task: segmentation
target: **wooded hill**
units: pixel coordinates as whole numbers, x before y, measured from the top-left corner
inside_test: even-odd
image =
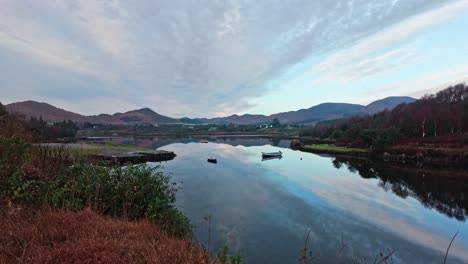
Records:
[[[374,115],[362,116],[357,116],[349,118],[320,122],[313,126],[305,128],[301,131],[301,135],[304,136],[336,139],[336,144],[359,147],[368,147],[372,146],[375,149],[382,149],[386,146],[404,142],[408,140],[417,141],[423,140],[428,141],[435,138],[441,139],[448,144],[467,144],[464,134],[468,133],[468,87],[464,84],[459,84],[442,90],[435,94],[426,95],[414,102],[410,103],[403,103],[390,110],[385,110]]]

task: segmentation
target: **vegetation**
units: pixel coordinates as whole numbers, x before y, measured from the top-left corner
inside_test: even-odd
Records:
[[[274,118],[272,122],[272,126],[276,128],[281,127],[281,124],[278,118]]]
[[[104,142],[88,143],[84,146],[90,148],[88,147],[99,149],[111,150],[130,151],[149,151],[153,149],[149,148],[134,146],[116,143],[117,142],[107,141],[102,141]]]
[[[362,159],[344,156],[337,156],[332,160],[333,166],[338,169],[345,168],[351,172],[356,173],[366,179],[376,179],[379,187],[404,199],[411,197],[417,200],[424,206],[435,210],[449,217],[454,218],[460,221],[466,221],[468,218],[468,202],[466,198],[466,193],[468,193],[468,182],[465,180],[468,175],[466,169],[458,170],[452,170],[429,168],[405,167],[381,162],[377,162],[367,159]]]
[[[174,238],[146,219],[131,222],[103,216],[89,209],[78,212],[62,211],[24,210],[11,208],[0,211],[0,263],[123,263],[211,263],[220,263],[219,261],[211,259],[208,254],[192,241]]]
[[[52,259],[56,261],[130,263],[156,262],[167,263],[223,263],[227,264],[242,263],[240,255],[232,255],[224,248],[220,253],[220,259],[212,258],[210,254],[196,243],[192,236],[192,227],[189,221],[175,205],[177,184],[172,182],[170,177],[160,172],[158,167],[151,167],[144,165],[111,166],[107,164],[94,164],[84,159],[78,160],[71,148],[64,145],[31,144],[45,139],[42,134],[30,129],[30,123],[8,113],[0,103],[0,230],[0,262],[36,263]],[[111,142],[96,145],[120,150],[128,148]]]
[[[0,160],[1,176],[0,197],[4,201],[28,207],[48,207],[75,211],[87,208],[92,208],[98,212],[116,217],[132,220],[147,218],[158,224],[166,231],[175,236],[184,237],[191,235],[191,226],[188,220],[175,206],[176,183],[170,183],[170,177],[164,175],[155,168],[144,165],[130,165],[126,167],[95,165],[84,162],[77,162],[69,167],[65,166],[65,159],[60,162],[58,168],[53,161],[59,156],[65,158],[68,154],[60,154],[54,157],[50,156],[46,158],[49,162],[38,161],[36,156],[31,157],[30,146],[18,138],[6,139],[3,136],[0,140],[0,147],[2,155]],[[35,166],[41,163],[45,166]]]
[[[468,142],[464,137],[457,137],[457,135],[462,135],[468,131],[468,87],[464,84],[458,84],[441,91],[434,95],[427,95],[416,101],[408,104],[404,103],[399,105],[391,111],[383,111],[374,115],[368,116],[357,116],[346,119],[343,119],[321,122],[312,127],[304,128],[301,132],[301,136],[325,138],[335,139],[338,146],[361,147],[370,148],[374,151],[382,151],[389,146],[401,143],[423,139],[430,137],[437,137],[444,136],[449,138],[445,140],[447,143],[464,144]]]
[[[104,124],[89,126],[91,125],[83,125],[78,133],[81,136],[107,136],[111,134],[126,135],[153,136],[171,135],[175,136],[190,135],[270,135],[297,136],[299,133],[300,125],[291,125],[277,124],[276,127],[268,123],[269,124],[255,125],[218,124],[195,124],[191,125],[183,124],[167,124],[158,126],[146,125],[148,126],[138,125],[133,126],[123,125],[102,125]]]
[[[229,249],[227,246],[223,246],[220,250],[219,255],[218,253],[218,258],[221,263],[237,264],[241,264],[243,263],[243,259],[241,255],[239,253],[231,254],[229,253]]]
[[[341,147],[333,145],[327,144],[318,144],[314,145],[308,145],[303,147],[302,150],[309,151],[327,152],[342,153],[358,152],[367,153],[368,151],[367,149],[359,148],[353,148]]]
[[[149,167],[145,165],[111,166],[107,164],[93,164],[84,159],[86,155],[76,155],[76,148],[58,144],[48,145],[32,143],[50,140],[50,126],[40,119],[27,121],[8,113],[0,103],[0,228],[6,232],[0,232],[0,262],[15,261],[29,263],[50,259],[59,260],[72,259],[76,262],[87,262],[91,261],[124,263],[133,262],[140,263],[144,262],[223,263],[229,264],[242,263],[242,257],[238,254],[231,255],[227,248],[223,248],[215,259],[192,239],[192,227],[189,221],[175,205],[177,184],[171,182],[171,178],[159,171],[158,167]],[[85,145],[84,151],[102,148],[116,150],[136,150],[137,148],[108,142]],[[65,128],[72,125],[69,121],[55,125]]]
[[[65,120],[61,122],[49,122],[49,123],[45,121],[41,118],[37,119],[38,118],[31,117],[27,124],[30,130],[35,137],[42,142],[49,141],[55,141],[58,139],[67,140],[71,140],[76,136],[78,129],[78,125],[70,120]]]

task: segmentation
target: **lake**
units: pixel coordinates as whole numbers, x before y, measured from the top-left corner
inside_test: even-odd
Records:
[[[123,143],[174,151],[178,156],[173,160],[152,165],[162,165],[165,173],[172,175],[174,181],[181,182],[182,189],[177,192],[177,204],[196,227],[195,232],[198,240],[208,248],[208,225],[204,217],[211,216],[211,252],[226,244],[232,252],[239,251],[247,263],[297,263],[307,235],[310,231],[309,248],[313,255],[318,255],[318,263],[333,263],[340,249],[342,235],[345,246],[340,256],[340,260],[374,263],[376,254],[386,255],[395,249],[392,259],[393,263],[443,263],[444,254],[453,235],[459,233],[450,249],[448,263],[468,263],[468,225],[466,221],[468,214],[468,177],[453,177],[450,172],[416,171],[374,163],[367,160],[353,160],[289,150],[289,141],[243,137],[245,138],[213,138],[210,143],[200,143],[194,138],[162,138],[140,139],[131,138],[117,140]],[[261,151],[283,151],[283,158],[262,161]],[[206,162],[211,155],[218,159],[217,165]]]

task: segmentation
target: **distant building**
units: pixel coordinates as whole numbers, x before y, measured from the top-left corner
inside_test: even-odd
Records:
[[[217,131],[217,127],[210,127],[208,130],[208,131],[213,132],[213,131]]]

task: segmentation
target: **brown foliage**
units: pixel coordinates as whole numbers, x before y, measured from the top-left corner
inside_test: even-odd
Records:
[[[0,263],[140,263],[211,263],[206,252],[192,242],[172,238],[165,234],[156,226],[146,220],[135,222],[130,222],[104,217],[88,209],[80,212],[69,212],[61,211],[55,212],[0,208]]]
[[[26,173],[31,176],[36,177],[34,178],[44,180],[46,181],[52,179],[61,173],[68,166],[72,164],[72,160],[70,147],[65,144],[47,145],[42,144],[38,144],[33,146],[31,150],[31,158],[26,167]]]

